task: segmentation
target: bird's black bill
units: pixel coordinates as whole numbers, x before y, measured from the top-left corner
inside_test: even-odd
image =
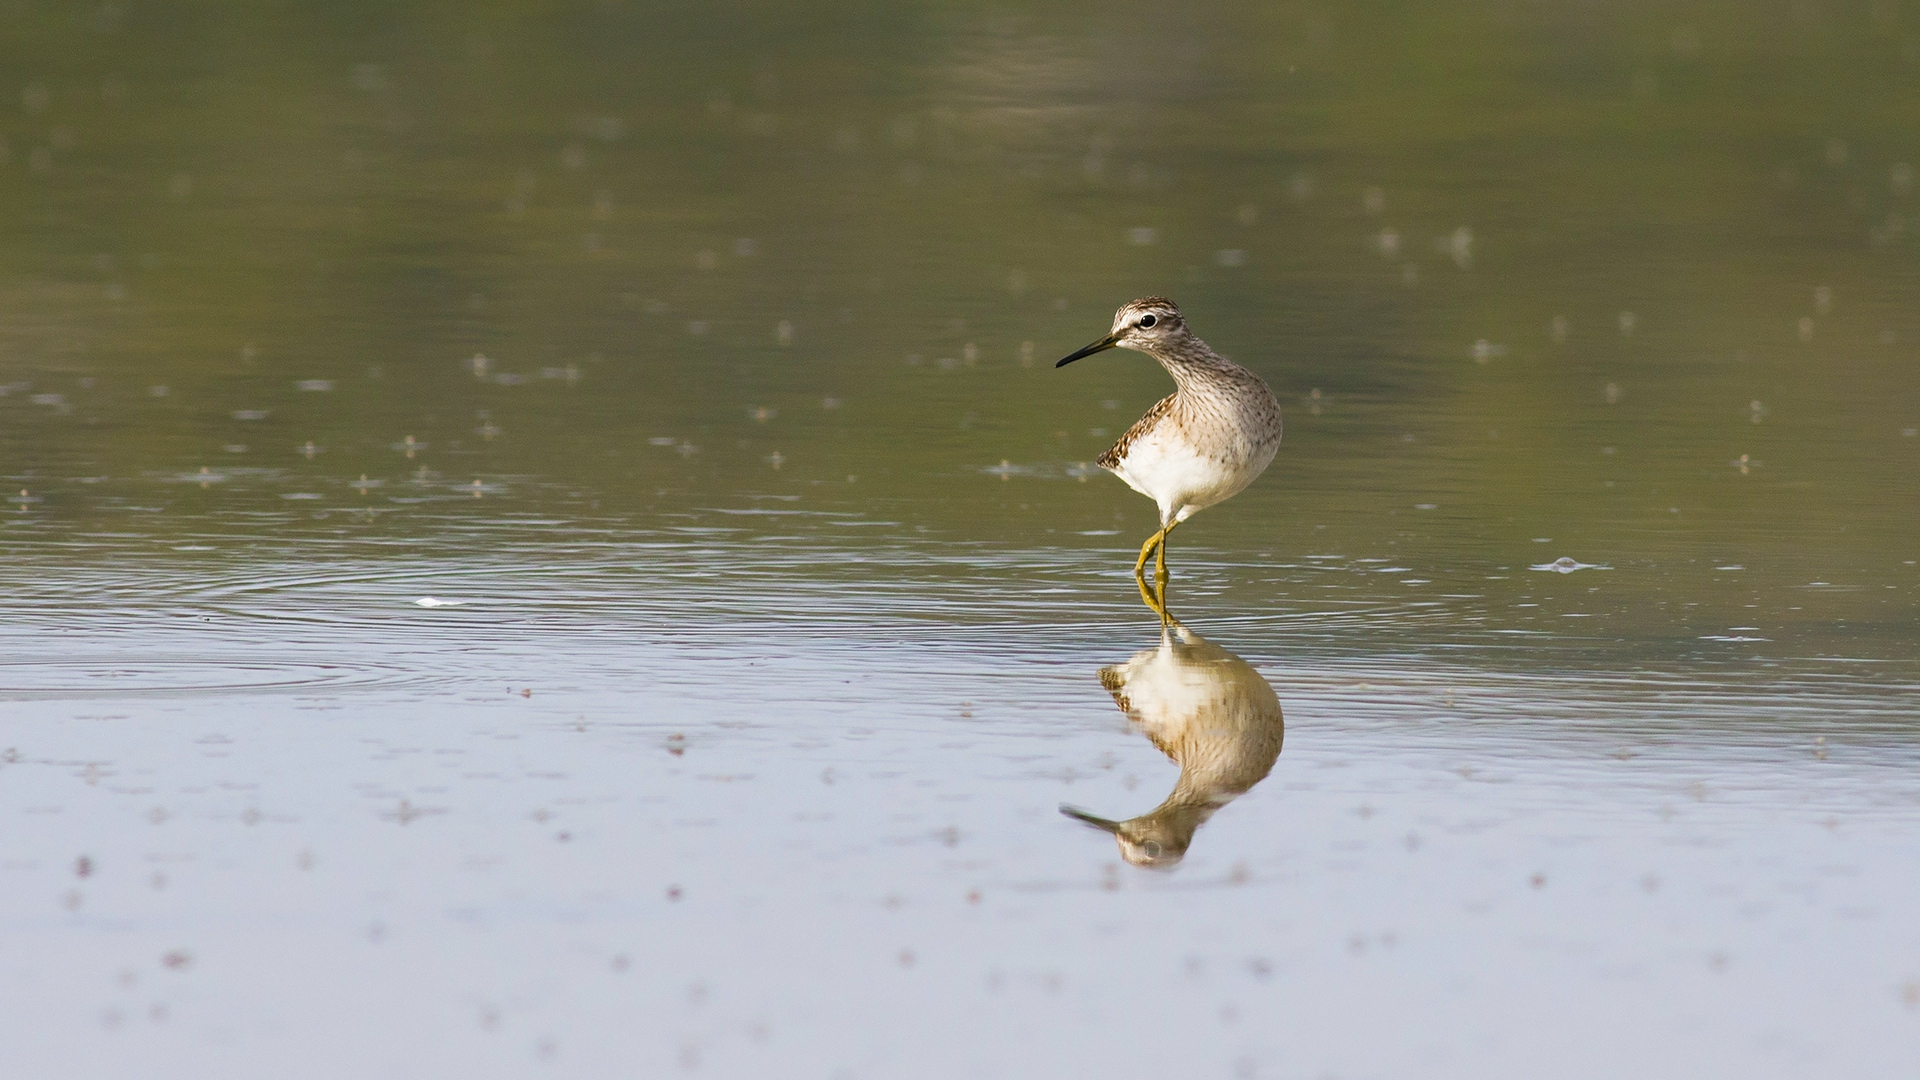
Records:
[[[1115,336],[1111,334],[1082,348],[1060,360],[1056,364],[1056,368],[1062,367],[1077,360],[1117,346]]]
[[[1110,833],[1117,833],[1121,823],[1098,817],[1088,812],[1063,803],[1060,807],[1061,813],[1082,823]]]

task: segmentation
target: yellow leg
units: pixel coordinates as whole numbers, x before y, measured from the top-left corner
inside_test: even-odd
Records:
[[[1164,622],[1172,619],[1164,603],[1165,590],[1168,578],[1165,562],[1165,539],[1179,522],[1175,521],[1165,526],[1148,539],[1142,546],[1135,568],[1136,581],[1144,601]],[[1148,585],[1145,569],[1148,558],[1157,552],[1154,587]]]
[[[1136,577],[1143,577],[1147,560],[1154,552],[1165,536],[1166,529],[1164,528],[1154,534],[1143,544],[1134,569]]]
[[[1156,577],[1163,591],[1168,575],[1166,564],[1166,540],[1179,523],[1179,519],[1175,519],[1163,527],[1159,534],[1160,542],[1158,546],[1156,565]]]
[[[1163,529],[1154,534],[1143,544],[1134,568],[1135,578],[1144,602],[1164,620],[1168,617],[1163,604],[1146,580],[1145,571],[1147,560],[1164,539],[1165,530]]]
[[[1161,532],[1161,541],[1157,549],[1156,566],[1156,591],[1160,602],[1159,611],[1164,622],[1173,620],[1167,608],[1167,589],[1169,581],[1169,574],[1166,564],[1167,541],[1172,531],[1180,523],[1177,519],[1168,523]]]

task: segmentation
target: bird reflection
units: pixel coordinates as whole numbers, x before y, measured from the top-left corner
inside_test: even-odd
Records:
[[[1179,779],[1165,800],[1150,812],[1120,822],[1106,819],[1064,804],[1062,813],[1113,834],[1125,861],[1137,866],[1168,869],[1182,861],[1196,830],[1219,809],[1266,778],[1282,749],[1284,727],[1281,705],[1271,685],[1246,661],[1173,620],[1166,622],[1158,647],[1139,652],[1126,663],[1100,669],[1100,679],[1133,726],[1180,767]]]

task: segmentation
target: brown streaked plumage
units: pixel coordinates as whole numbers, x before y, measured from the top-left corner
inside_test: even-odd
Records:
[[[1157,503],[1162,527],[1143,545],[1134,570],[1144,598],[1165,619],[1165,544],[1168,534],[1186,518],[1243,490],[1268,467],[1281,441],[1282,423],[1279,405],[1268,385],[1251,371],[1219,355],[1189,331],[1176,304],[1164,297],[1142,297],[1119,308],[1109,334],[1057,362],[1056,368],[1109,348],[1126,348],[1145,353],[1160,363],[1176,381],[1176,392],[1156,404],[1096,462]],[[1149,590],[1145,578],[1145,560],[1156,554],[1156,589]]]
[[[1158,402],[1122,435],[1114,445],[1100,455],[1096,460],[1097,466],[1110,471],[1116,471],[1134,442],[1152,429],[1173,409],[1177,395],[1170,395]]]

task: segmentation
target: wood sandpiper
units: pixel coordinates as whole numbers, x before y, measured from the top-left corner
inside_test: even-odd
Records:
[[[1223,501],[1247,487],[1272,461],[1283,435],[1280,408],[1269,386],[1254,373],[1218,354],[1191,333],[1173,300],[1147,296],[1119,308],[1110,333],[1058,361],[1056,368],[1116,346],[1142,352],[1161,363],[1177,384],[1177,391],[1156,404],[1096,461],[1157,504],[1162,527],[1142,545],[1134,570],[1144,600],[1165,620],[1166,539],[1174,528],[1196,512]],[[1157,553],[1154,589],[1145,579],[1146,559]]]

